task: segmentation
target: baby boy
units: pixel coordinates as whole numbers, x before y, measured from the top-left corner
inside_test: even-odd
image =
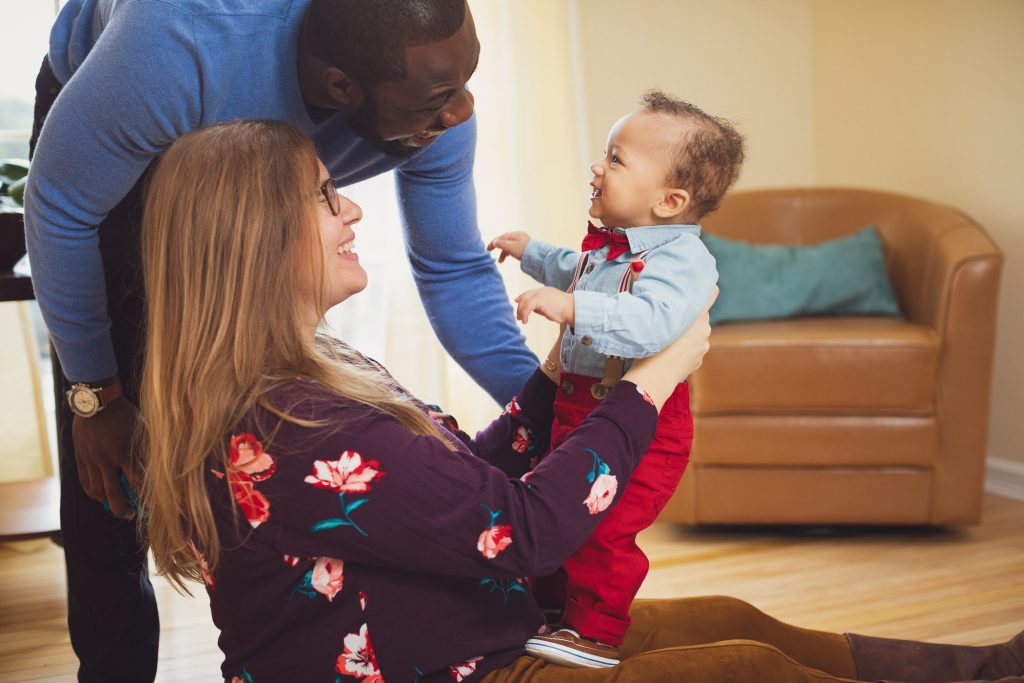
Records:
[[[717,281],[716,263],[699,238],[699,219],[716,209],[726,191],[737,179],[744,154],[742,137],[728,121],[708,115],[699,108],[658,91],[650,91],[642,98],[643,107],[621,118],[610,131],[604,156],[592,165],[590,216],[603,224],[603,228],[590,224],[580,252],[552,246],[521,232],[508,232],[492,240],[488,248],[500,250],[499,261],[510,255],[520,260],[523,271],[547,286],[525,292],[517,298],[517,315],[524,323],[533,312],[566,327],[560,351],[563,370],[556,400],[550,447],[557,447],[621,377],[630,359],[652,355],[679,336],[701,314]],[[664,405],[653,442],[617,500],[590,537],[553,576],[530,579],[531,587],[541,607],[562,611],[560,627],[555,632],[538,635],[528,641],[526,651],[548,660],[576,667],[608,667],[619,663],[619,648],[630,623],[629,607],[649,569],[648,559],[635,543],[636,534],[651,525],[675,490],[688,463],[693,434],[688,387],[684,381]],[[605,510],[606,504],[587,506],[592,515]]]

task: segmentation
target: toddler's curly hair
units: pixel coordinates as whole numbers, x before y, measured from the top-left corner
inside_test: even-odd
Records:
[[[673,159],[668,180],[673,187],[689,190],[697,220],[717,209],[726,191],[738,179],[744,156],[744,139],[729,120],[710,115],[694,105],[653,88],[643,95],[641,102],[647,111],[672,115],[690,123],[692,127],[680,140],[673,153]]]

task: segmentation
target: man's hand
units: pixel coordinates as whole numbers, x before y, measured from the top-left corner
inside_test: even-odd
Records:
[[[76,462],[82,487],[88,496],[101,503],[108,503],[112,515],[129,520],[133,514],[118,477],[122,471],[136,489],[130,454],[130,443],[138,418],[138,409],[126,399],[121,396],[92,417],[85,418],[74,415],[72,430]]]
[[[516,259],[520,260],[528,242],[532,239],[528,233],[521,231],[507,232],[493,239],[487,246],[487,250],[500,249],[498,260],[499,264],[503,262],[507,256],[511,256]]]
[[[517,317],[521,322],[526,323],[531,313],[535,312],[553,322],[573,326],[575,322],[574,298],[572,294],[552,287],[542,287],[522,293],[514,300],[518,304]]]

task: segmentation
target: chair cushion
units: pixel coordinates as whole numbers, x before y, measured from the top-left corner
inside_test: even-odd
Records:
[[[782,319],[815,315],[871,314],[902,316],[888,278],[882,242],[875,227],[865,227],[850,235],[809,246],[773,244],[755,244],[725,239],[704,231],[701,238],[716,260],[719,276],[720,295],[710,314],[711,324],[744,320]]]
[[[928,415],[933,413],[940,339],[933,329],[898,319],[882,317],[828,317],[766,322],[729,323],[714,327],[711,337],[711,348],[701,368],[692,376],[692,405],[696,415],[759,413],[807,414]]]

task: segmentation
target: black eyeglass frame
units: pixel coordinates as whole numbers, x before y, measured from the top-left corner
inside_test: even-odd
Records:
[[[329,178],[319,187],[319,193],[326,201],[330,211],[333,216],[338,216],[340,212],[340,201],[336,185],[333,178]]]

